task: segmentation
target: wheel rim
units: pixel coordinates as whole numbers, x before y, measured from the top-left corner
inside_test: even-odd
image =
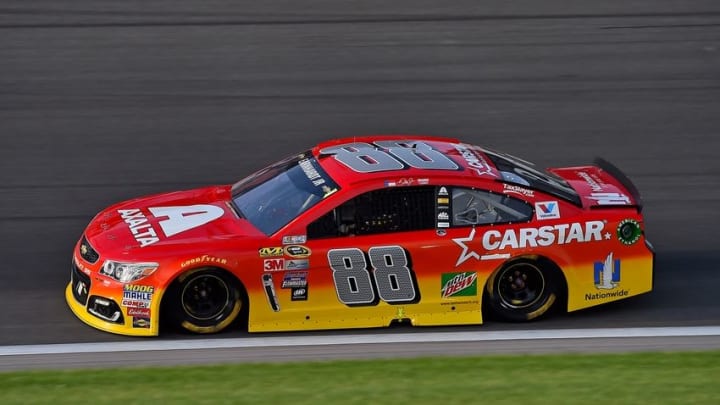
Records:
[[[232,299],[227,283],[221,278],[215,275],[209,274],[197,276],[188,281],[185,285],[182,292],[182,306],[186,314],[198,320],[207,320],[216,318],[222,314]]]
[[[538,302],[543,295],[546,287],[544,278],[540,269],[534,265],[527,263],[520,263],[509,266],[498,275],[498,283],[497,288],[499,296],[504,306],[514,309],[526,308]]]

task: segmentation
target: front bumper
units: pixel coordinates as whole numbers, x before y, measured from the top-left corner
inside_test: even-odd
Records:
[[[91,264],[83,263],[76,247],[71,272],[71,280],[68,284],[65,291],[65,299],[72,312],[83,322],[95,328],[108,332],[131,336],[157,336],[159,332],[159,315],[161,295],[162,291],[154,287],[143,284],[124,284],[109,280],[98,274],[99,263]],[[143,298],[149,297],[150,299],[134,299],[142,290],[146,291]]]

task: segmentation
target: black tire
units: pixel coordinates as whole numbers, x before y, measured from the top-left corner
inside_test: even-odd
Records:
[[[561,288],[561,276],[558,269],[549,263],[542,261],[527,259],[517,259],[505,264],[491,275],[486,285],[485,296],[485,303],[489,308],[494,316],[504,321],[521,322],[539,319],[551,312],[558,299]]]
[[[243,296],[236,280],[222,270],[216,269],[197,269],[181,275],[173,284],[168,292],[168,300],[163,299],[164,307],[173,325],[180,328],[193,333],[204,334],[216,333],[225,329],[236,321],[245,306]]]

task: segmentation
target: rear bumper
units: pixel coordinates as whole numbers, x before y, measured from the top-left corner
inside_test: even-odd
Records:
[[[652,271],[651,286],[651,290],[653,290],[655,285],[656,263],[656,253],[653,245],[646,239],[645,240],[645,244],[648,249],[652,254]]]

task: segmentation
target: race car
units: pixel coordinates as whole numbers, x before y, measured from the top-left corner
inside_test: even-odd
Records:
[[[91,222],[75,246],[65,298],[73,313],[90,326],[113,333],[140,336],[159,335],[161,325],[202,334],[219,332],[235,325],[254,332],[381,327],[398,321],[419,325],[480,324],[489,317],[513,321],[536,320],[556,310],[573,311],[649,292],[653,286],[653,248],[645,238],[640,194],[630,180],[611,164],[599,158],[594,165],[537,170],[533,164],[510,155],[449,138],[384,135],[331,140],[273,164],[233,184],[154,195],[122,202],[101,211]]]

